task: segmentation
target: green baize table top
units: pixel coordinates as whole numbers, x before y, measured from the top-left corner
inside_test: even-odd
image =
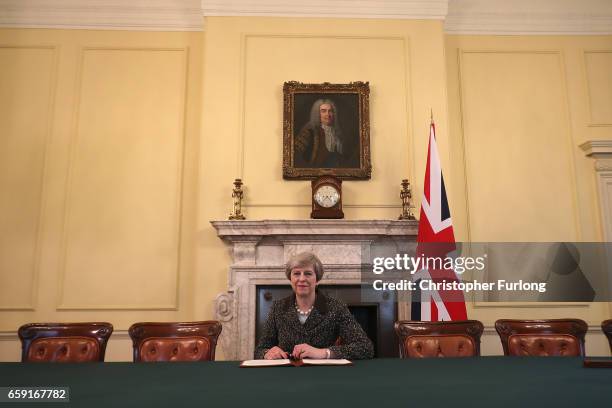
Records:
[[[92,363],[82,364],[0,363],[0,387],[15,386],[69,386],[71,403],[0,403],[0,406],[69,407],[285,407],[293,408],[352,407],[455,407],[459,406],[482,407],[612,407],[612,368],[583,368],[581,358],[555,357],[551,358],[507,357],[407,359],[378,359],[354,362],[354,366],[239,368],[239,362],[155,363]]]

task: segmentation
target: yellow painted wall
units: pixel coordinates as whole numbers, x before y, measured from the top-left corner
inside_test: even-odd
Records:
[[[357,20],[207,17],[205,33],[170,33],[70,30],[0,30],[0,230],[11,232],[0,236],[0,361],[19,360],[16,327],[31,321],[111,321],[117,328],[108,349],[107,360],[130,360],[130,342],[125,332],[132,322],[150,320],[196,320],[213,318],[214,297],[227,289],[228,252],[208,221],[226,219],[231,209],[232,181],[239,176],[245,181],[245,215],[250,219],[307,219],[310,213],[309,181],[282,181],[282,82],[331,82],[370,81],[372,180],[344,182],[345,215],[349,219],[390,219],[398,216],[400,179],[410,178],[418,205],[422,191],[430,108],[434,112],[442,161],[458,240],[601,240],[601,232],[592,164],[577,147],[584,140],[609,138],[612,110],[609,95],[611,37],[479,37],[445,36],[440,21]],[[582,317],[593,326],[611,314],[607,305],[502,308],[479,304],[469,315],[490,325],[497,317]],[[608,353],[602,335],[594,333],[587,349],[595,354]],[[499,353],[497,336],[489,330],[482,348],[485,353]],[[546,156],[544,167],[536,160]]]
[[[179,320],[192,318],[195,253],[195,232],[201,81],[202,33],[149,33],[73,30],[0,30],[0,231],[0,340],[0,359],[15,360],[15,331],[22,323],[38,321],[111,321],[118,331],[117,342],[132,322],[146,320]],[[114,349],[114,341],[109,348],[109,358],[130,359],[131,348]]]
[[[480,242],[492,241],[541,242],[570,241],[603,241],[603,233],[599,215],[598,196],[593,162],[578,146],[588,140],[610,139],[612,124],[612,71],[611,66],[612,36],[555,37],[537,36],[446,36],[445,46],[448,75],[450,137],[452,148],[451,169],[453,220],[458,239]],[[594,331],[587,349],[604,355],[608,352],[603,336],[596,332],[601,321],[610,317],[611,309],[607,303],[550,305],[509,303],[476,303],[468,314],[489,326],[498,318],[550,318],[577,317],[586,320]]]

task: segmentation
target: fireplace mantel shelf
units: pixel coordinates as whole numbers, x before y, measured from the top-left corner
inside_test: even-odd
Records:
[[[326,235],[361,236],[367,237],[376,236],[397,236],[416,235],[418,227],[418,221],[397,220],[342,220],[255,220],[233,221],[211,221],[212,226],[216,229],[219,237],[229,241],[256,240],[262,237],[305,236],[311,235],[315,236]]]

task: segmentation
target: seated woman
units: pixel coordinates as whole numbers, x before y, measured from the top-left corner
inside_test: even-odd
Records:
[[[290,353],[293,358],[327,359],[332,358],[361,359],[371,359],[374,353],[372,343],[346,306],[338,300],[319,293],[316,288],[323,276],[323,265],[314,254],[306,252],[292,257],[286,265],[286,275],[295,294],[274,302],[264,327],[263,332],[255,351],[255,358],[275,359],[288,358]],[[337,338],[341,339],[341,345],[335,345]]]

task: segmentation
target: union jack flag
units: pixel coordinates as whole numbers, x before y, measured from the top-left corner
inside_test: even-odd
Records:
[[[439,257],[444,258],[456,249],[452,222],[441,167],[435,135],[435,125],[432,120],[430,127],[428,154],[424,186],[424,195],[422,200],[417,241],[417,256],[428,257]],[[419,290],[412,302],[411,315],[412,320],[433,321],[466,320],[467,314],[463,292],[459,290]],[[460,281],[452,268],[436,265],[435,267],[423,268],[413,275],[413,280],[429,280],[433,282],[445,282]]]

